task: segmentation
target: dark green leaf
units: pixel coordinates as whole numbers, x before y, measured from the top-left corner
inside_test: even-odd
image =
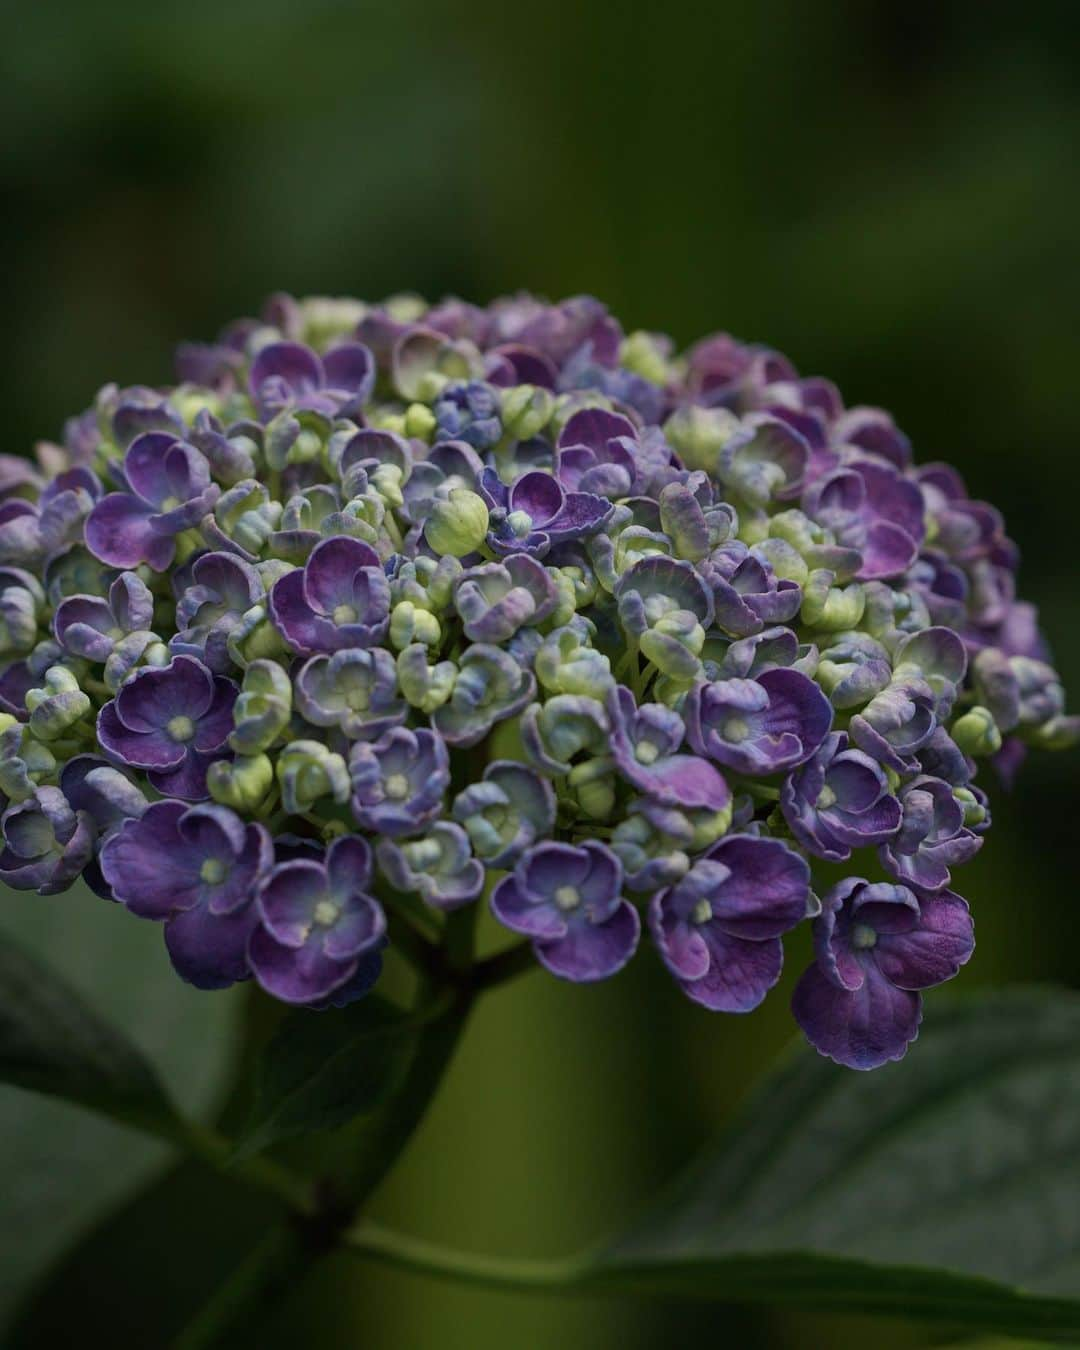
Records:
[[[127,1123],[144,1125],[156,1132],[168,1132],[175,1115],[152,1068],[122,1033],[97,1015],[65,981],[10,938],[0,939],[0,1081],[71,1101]]]
[[[585,1282],[606,1287],[627,1285],[707,1296],[924,1317],[966,1327],[1058,1338],[1080,1337],[1080,998],[1064,992],[1026,990],[934,1004],[919,1042],[905,1061],[866,1075],[844,1071],[806,1051],[795,1056],[758,1091],[717,1149],[683,1176],[652,1215],[596,1256]]]
[[[374,994],[344,1009],[322,1014],[304,1010],[290,1012],[262,1054],[254,1111],[234,1156],[246,1157],[287,1138],[308,1132],[332,1130],[370,1111],[390,1094],[402,1076],[422,1020]]]

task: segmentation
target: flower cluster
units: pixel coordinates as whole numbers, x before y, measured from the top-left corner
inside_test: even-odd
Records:
[[[12,887],[56,893],[83,874],[96,892],[163,926],[169,956],[181,977],[207,990],[251,978],[282,1001],[319,1009],[361,997],[378,977],[391,927],[482,902],[556,976],[578,982],[606,979],[628,962],[646,933],[679,988],[708,1009],[743,1013],[759,1004],[781,973],[784,934],[809,921],[817,953],[793,996],[795,1018],[819,1051],[860,1069],[900,1057],[918,1030],[921,990],[950,978],[972,953],[972,922],[953,875],[980,847],[990,816],[975,764],[986,757],[1011,776],[1028,747],[1064,747],[1077,737],[1030,605],[1015,598],[1016,552],[995,509],[974,499],[948,466],[914,464],[907,439],[883,410],[845,406],[831,382],[801,377],[781,354],[715,334],[680,355],[665,336],[625,332],[599,302],[583,296],[552,305],[522,294],[490,304],[271,299],[261,318],[231,324],[214,343],[181,347],[174,388],[109,387],[32,461],[0,456],[0,878]],[[820,878],[857,855],[839,885]]]

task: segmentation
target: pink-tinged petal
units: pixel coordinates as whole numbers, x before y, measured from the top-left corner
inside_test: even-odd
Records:
[[[920,995],[897,988],[877,972],[867,978],[859,989],[851,991],[836,987],[814,964],[802,975],[793,995],[792,1010],[797,1022],[815,1049],[836,1062],[849,1068],[868,1070],[904,1056],[908,1046],[917,1036],[922,1012]]]
[[[883,976],[902,989],[915,990],[931,987],[952,978],[969,959],[974,949],[973,925],[967,903],[954,893],[946,891],[936,896],[923,898],[919,904],[921,918],[917,926],[905,933],[879,935],[874,954]]]
[[[564,937],[551,941],[536,941],[535,952],[538,959],[552,974],[580,984],[606,979],[625,966],[635,952],[640,936],[640,919],[633,906],[623,899],[609,919],[599,924],[584,922],[570,924]]]
[[[679,754],[662,759],[649,769],[642,772],[636,781],[647,794],[667,803],[679,804],[688,808],[703,808],[715,811],[723,811],[731,800],[730,790],[720,773],[711,763],[697,756]]]
[[[114,493],[104,497],[93,509],[85,522],[85,537],[87,548],[101,561],[111,566],[130,568],[146,561],[154,570],[163,571],[172,560],[175,550],[173,538],[156,533],[151,523],[153,508],[129,493]]]
[[[783,948],[779,938],[762,941],[747,941],[722,932],[715,924],[707,924],[700,930],[710,953],[709,969],[700,979],[680,982],[689,997],[713,1011],[744,1013],[756,1008],[780,978],[783,962]]]
[[[505,926],[516,932],[539,939],[558,940],[566,935],[568,926],[554,906],[546,902],[537,903],[529,900],[519,888],[514,876],[506,876],[493,890],[490,903],[493,914]]]

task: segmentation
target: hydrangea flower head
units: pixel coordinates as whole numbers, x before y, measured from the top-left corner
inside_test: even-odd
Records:
[[[554,976],[583,985],[615,976],[648,937],[682,993],[709,1011],[749,1012],[781,978],[785,934],[811,923],[817,955],[795,988],[794,1017],[813,1045],[842,1064],[865,1069],[905,1054],[922,1017],[921,991],[953,977],[973,951],[971,913],[954,889],[991,824],[980,761],[1012,777],[1029,749],[1062,749],[1078,736],[1031,603],[1016,597],[1017,552],[996,509],[974,500],[948,465],[917,465],[909,441],[885,411],[846,404],[830,381],[801,377],[781,354],[716,333],[681,353],[662,335],[630,334],[591,296],[550,304],[523,294],[489,304],[271,299],[260,319],[231,324],[216,342],[181,347],[176,388],[109,387],[33,462],[0,455],[0,880],[50,896],[83,875],[93,890],[160,926],[178,976],[205,990],[251,979],[283,1003],[330,1010],[365,996],[416,916],[436,930],[451,912],[482,905]]]

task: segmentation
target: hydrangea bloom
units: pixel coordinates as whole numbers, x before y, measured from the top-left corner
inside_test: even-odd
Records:
[[[596,299],[366,304],[273,297],[261,318],[230,325],[216,343],[181,348],[175,389],[109,388],[32,462],[0,455],[0,881],[49,895],[83,875],[95,891],[158,923],[179,976],[207,990],[251,978],[281,1001],[322,1010],[362,997],[379,976],[388,931],[482,903],[557,977],[583,983],[612,976],[634,955],[644,927],[680,989],[706,1009],[748,1012],[781,977],[784,934],[811,922],[817,957],[795,989],[794,1016],[814,1046],[841,1063],[864,1069],[902,1055],[919,1028],[921,991],[953,976],[973,950],[970,912],[952,889],[991,823],[978,761],[1013,776],[1028,748],[1062,748],[1078,736],[1031,605],[1016,596],[1017,554],[998,511],[974,499],[947,465],[916,465],[907,438],[881,409],[846,406],[829,381],[802,378],[780,354],[717,333],[681,354],[661,336],[627,333]],[[850,861],[851,876],[833,885],[820,869]]]

